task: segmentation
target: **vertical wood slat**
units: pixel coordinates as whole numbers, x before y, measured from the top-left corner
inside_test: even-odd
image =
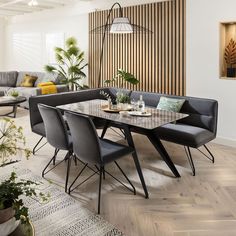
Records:
[[[124,87],[137,90],[179,95],[185,95],[186,85],[186,0],[171,0],[173,1],[160,2],[123,8],[124,16],[128,17],[132,23],[149,29],[153,32],[149,34],[138,33],[119,35],[107,34],[104,47],[104,53],[101,77],[103,81],[114,77],[118,68],[121,68],[135,75],[140,80],[140,84],[134,87],[126,83]],[[99,59],[101,51],[102,34],[93,34],[89,33],[89,84],[91,88],[97,87],[97,83],[99,68]],[[94,12],[89,14],[89,30],[91,30],[105,24],[108,10]],[[114,9],[111,19],[119,15],[118,9]]]

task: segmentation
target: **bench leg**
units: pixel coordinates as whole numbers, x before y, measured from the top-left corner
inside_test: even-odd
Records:
[[[192,157],[192,155],[189,147],[184,146],[185,151],[189,161],[191,169],[192,169],[192,175],[195,176],[195,168],[194,163]]]
[[[206,155],[204,152],[199,149],[196,149],[201,153],[213,163],[215,162],[215,160],[214,156],[206,145],[203,145],[203,146],[210,156]]]

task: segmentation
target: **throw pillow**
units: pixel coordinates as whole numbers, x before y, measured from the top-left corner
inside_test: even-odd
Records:
[[[159,109],[169,111],[175,112],[179,112],[181,109],[185,101],[184,99],[180,99],[164,97],[162,97],[164,96],[160,97],[159,104],[158,102],[157,109]]]
[[[21,84],[21,87],[34,87],[34,85],[35,83],[38,78],[39,77],[29,75],[27,74],[26,73]]]

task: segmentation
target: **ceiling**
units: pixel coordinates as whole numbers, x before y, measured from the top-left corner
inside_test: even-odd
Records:
[[[69,4],[76,1],[72,0],[37,0],[38,4],[39,5],[31,7],[27,4],[31,1],[29,0],[0,0],[0,17],[5,17],[19,15],[30,13],[47,9],[50,9],[63,6]]]

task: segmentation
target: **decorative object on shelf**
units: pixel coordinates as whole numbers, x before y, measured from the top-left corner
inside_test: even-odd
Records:
[[[40,184],[30,180],[17,180],[17,176],[15,172],[11,172],[10,177],[4,180],[0,184],[0,228],[1,236],[9,235],[11,233],[17,228],[20,223],[24,224],[29,223],[28,208],[24,206],[24,203],[22,199],[22,196],[30,197],[34,196],[35,197],[39,196],[42,201],[46,201],[49,196],[36,192],[36,186]],[[4,168],[6,166],[17,162],[17,160],[12,160],[12,156],[23,153],[27,159],[31,153],[29,149],[25,148],[25,139],[22,127],[17,127],[14,122],[6,118],[2,118],[0,121],[0,167]]]
[[[235,77],[235,72],[236,68],[232,67],[236,64],[236,42],[232,39],[234,38],[231,38],[228,44],[225,49],[224,58],[227,65],[227,77]]]
[[[98,78],[98,82],[97,87],[99,88],[101,85],[101,71],[103,60],[104,46],[106,35],[106,33],[115,34],[121,34],[142,33],[151,33],[151,31],[143,27],[130,23],[130,20],[126,17],[124,17],[123,12],[121,5],[117,2],[112,5],[112,6],[109,11],[106,21],[105,25],[103,25],[91,30],[90,33],[97,34],[95,33],[100,33],[103,35],[102,38],[102,44],[100,56],[100,60]],[[111,14],[113,10],[116,6],[119,7],[119,17],[114,18],[110,24],[110,18],[112,14]]]
[[[83,80],[86,76],[86,75],[83,71],[83,70],[88,64],[84,62],[84,54],[77,45],[77,40],[73,37],[71,37],[66,40],[66,49],[64,50],[63,48],[59,47],[55,47],[55,57],[57,61],[58,64],[54,66],[55,65],[47,65],[45,66],[45,70],[50,73],[58,73],[62,78],[61,82],[68,85],[70,90],[74,91],[78,89],[84,89],[88,88],[88,86],[83,84]]]

